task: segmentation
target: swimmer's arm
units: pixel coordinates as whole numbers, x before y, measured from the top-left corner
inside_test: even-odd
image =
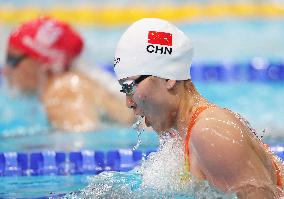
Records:
[[[226,192],[236,193],[239,198],[244,199],[244,198],[249,199],[261,198],[266,199],[275,198],[275,190],[272,190],[271,186],[273,183],[268,172],[252,147],[244,136],[244,129],[236,125],[230,125],[221,119],[216,122],[199,121],[192,130],[192,134],[190,147],[195,156],[197,156],[201,169],[205,175],[207,180],[221,191]]]

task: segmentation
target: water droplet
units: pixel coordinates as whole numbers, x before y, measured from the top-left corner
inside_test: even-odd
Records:
[[[138,115],[137,120],[132,126],[132,128],[136,131],[137,135],[137,142],[135,146],[134,145],[133,150],[136,150],[141,144],[141,135],[144,130],[143,125],[143,117],[139,116]]]

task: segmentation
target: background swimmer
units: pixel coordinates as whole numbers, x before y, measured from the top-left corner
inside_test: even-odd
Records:
[[[25,93],[32,94],[36,93],[40,96],[51,124],[55,127],[59,129],[75,131],[84,131],[93,130],[99,128],[101,118],[107,118],[115,122],[123,124],[129,124],[132,120],[132,114],[125,108],[120,105],[124,102],[108,91],[99,83],[85,74],[77,70],[76,71],[71,69],[72,64],[76,57],[78,57],[82,50],[84,45],[81,36],[66,23],[47,17],[43,17],[28,22],[21,25],[13,32],[10,35],[8,43],[7,55],[5,71],[6,76],[11,87],[18,89]]]
[[[122,92],[126,93],[126,104],[136,114],[145,118],[145,123],[150,126],[161,136],[168,132],[178,132],[184,143],[185,173],[189,172],[196,178],[200,180],[206,180],[221,191],[228,193],[236,193],[239,198],[279,198],[283,193],[282,165],[265,147],[255,135],[253,131],[242,118],[230,111],[217,106],[209,102],[199,94],[191,80],[189,72],[193,54],[193,48],[191,40],[175,26],[164,20],[147,18],[140,20],[131,25],[121,37],[116,50],[114,69],[122,87]],[[148,51],[148,46],[155,50]]]

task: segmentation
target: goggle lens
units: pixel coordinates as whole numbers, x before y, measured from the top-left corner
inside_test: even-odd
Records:
[[[119,91],[126,94],[127,95],[133,95],[135,93],[136,89],[136,88],[138,85],[140,83],[151,75],[141,75],[140,77],[135,80],[129,80],[122,84],[122,89]]]
[[[6,58],[6,64],[11,67],[14,68],[23,60],[26,58],[26,55],[15,56],[15,55],[8,54]]]

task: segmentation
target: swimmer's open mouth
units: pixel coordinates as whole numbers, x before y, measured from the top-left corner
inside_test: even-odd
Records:
[[[151,124],[147,118],[145,117],[147,116],[141,115],[141,118],[144,118],[144,122],[147,127],[150,127],[151,125]]]
[[[150,127],[151,125],[148,119],[145,117],[145,123],[147,127]]]

